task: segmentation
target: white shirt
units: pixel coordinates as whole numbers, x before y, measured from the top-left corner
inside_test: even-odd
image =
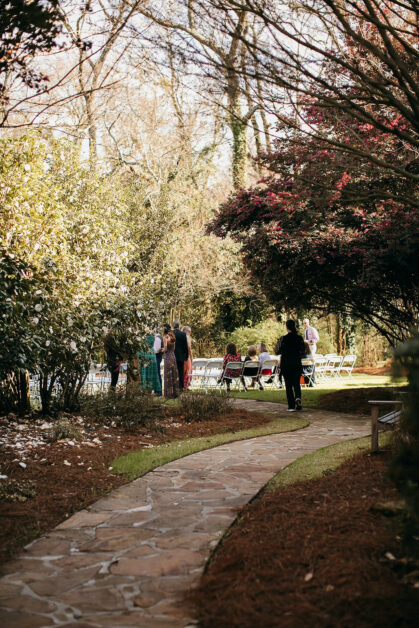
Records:
[[[304,339],[310,343],[308,344],[316,344],[319,340],[319,335],[317,331],[314,327],[309,326],[305,329],[304,334]]]
[[[160,336],[156,335],[155,338],[153,346],[153,350],[155,354],[159,353],[161,351],[162,345],[162,340]]]

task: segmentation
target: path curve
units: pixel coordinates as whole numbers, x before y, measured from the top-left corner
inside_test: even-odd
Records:
[[[179,601],[186,590],[198,581],[210,552],[235,517],[238,509],[246,504],[274,474],[300,456],[330,444],[370,434],[369,419],[356,416],[308,409],[300,415],[310,421],[310,425],[302,430],[235,442],[197,453],[167,464],[128,484],[117,489],[85,510],[77,513],[46,535],[30,544],[19,557],[3,566],[0,584],[0,624],[6,628],[38,628],[52,626],[71,628],[183,628],[196,624]],[[237,406],[273,414],[283,413],[285,406],[276,403],[235,400]]]

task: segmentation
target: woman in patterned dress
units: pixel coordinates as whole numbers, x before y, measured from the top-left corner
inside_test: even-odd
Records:
[[[227,386],[227,392],[230,392],[230,386],[232,380],[230,376],[230,372],[228,368],[228,362],[241,362],[241,356],[238,352],[235,343],[228,343],[226,349],[226,353],[223,360],[223,372],[224,380]]]
[[[166,326],[163,338],[164,346],[164,396],[168,398],[177,398],[179,395],[179,378],[176,360],[174,352],[176,341],[175,334],[171,331],[169,326]]]

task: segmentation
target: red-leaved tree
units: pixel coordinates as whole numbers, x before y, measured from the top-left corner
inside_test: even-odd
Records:
[[[419,221],[418,208],[414,201],[415,190],[412,181],[381,168],[370,159],[333,149],[328,142],[293,131],[276,142],[276,152],[263,156],[264,164],[273,173],[254,187],[235,194],[223,205],[208,229],[222,237],[229,233],[241,243],[244,261],[272,303],[278,307],[315,309],[353,314],[371,324],[387,337],[392,344],[408,336],[417,319],[418,311],[417,269]],[[305,105],[311,124],[334,134],[341,144],[348,142],[366,146],[379,157],[383,153],[401,167],[417,172],[418,163],[395,136],[380,132],[370,125],[361,123],[340,111],[319,109],[314,101]],[[404,124],[403,120],[395,119],[393,124]]]

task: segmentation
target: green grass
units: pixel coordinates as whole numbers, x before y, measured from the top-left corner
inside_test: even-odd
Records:
[[[272,478],[266,486],[266,490],[271,490],[305,480],[317,478],[329,474],[339,467],[344,461],[361,452],[371,449],[371,436],[358,439],[342,442],[322,448],[299,458],[282,470]],[[390,432],[384,432],[379,435],[379,445],[382,447],[389,443],[391,436]]]
[[[230,442],[248,439],[271,434],[298,430],[307,426],[309,422],[303,419],[280,418],[263,426],[235,432],[228,432],[206,437],[198,437],[184,440],[174,441],[148,449],[142,449],[128,454],[115,460],[111,464],[115,473],[122,474],[129,480],[137,478],[160,466],[172,461],[206,449],[212,448]]]
[[[329,382],[319,384],[317,388],[302,388],[302,397],[303,405],[308,407],[315,408],[319,407],[319,400],[323,395],[334,392],[337,390],[376,387],[400,386],[406,384],[406,380],[394,380],[389,376],[374,376],[363,374],[354,374],[354,375]],[[262,391],[252,389],[247,392],[231,392],[232,396],[239,398],[282,403],[287,403],[285,389],[269,389]]]

